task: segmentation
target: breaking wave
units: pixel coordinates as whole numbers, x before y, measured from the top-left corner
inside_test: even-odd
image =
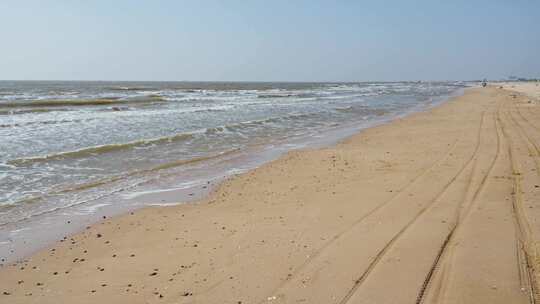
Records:
[[[41,156],[15,159],[8,161],[8,164],[17,165],[25,165],[38,162],[43,162],[68,158],[75,158],[111,152],[128,149],[136,147],[143,147],[155,144],[187,140],[193,137],[193,135],[188,133],[182,133],[171,136],[167,136],[151,139],[145,139],[124,143],[104,145],[84,148],[78,150],[63,152]]]
[[[115,97],[91,99],[57,99],[37,100],[33,100],[10,102],[0,102],[0,108],[38,107],[51,107],[74,106],[108,105],[129,103],[132,102],[149,102],[166,101],[164,98],[158,95],[148,95],[146,96],[140,96],[128,98]]]

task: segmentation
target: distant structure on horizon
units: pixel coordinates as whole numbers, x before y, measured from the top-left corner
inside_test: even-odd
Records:
[[[508,76],[507,80],[510,81],[529,81],[536,82],[540,81],[540,79],[538,78],[528,78],[513,76]]]

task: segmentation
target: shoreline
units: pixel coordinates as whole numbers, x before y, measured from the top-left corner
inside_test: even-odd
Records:
[[[99,223],[102,219],[121,216],[134,211],[150,207],[176,206],[183,204],[197,204],[207,199],[211,191],[215,190],[224,181],[274,161],[291,151],[300,151],[306,149],[318,149],[336,145],[366,130],[436,108],[454,98],[461,96],[467,88],[458,89],[446,96],[437,96],[431,104],[422,106],[417,106],[397,115],[386,117],[371,121],[351,123],[337,127],[333,130],[326,130],[324,134],[316,139],[299,138],[283,140],[269,144],[252,147],[247,151],[242,151],[228,160],[220,160],[217,165],[225,167],[220,172],[191,176],[188,180],[177,185],[183,178],[176,177],[173,182],[168,183],[176,186],[163,189],[162,187],[154,191],[147,191],[147,193],[131,192],[114,197],[117,203],[111,204],[107,197],[93,204],[81,203],[63,209],[34,216],[16,222],[3,224],[0,228],[9,228],[3,232],[5,236],[0,238],[0,245],[8,245],[2,251],[0,247],[0,265],[20,261],[36,253],[49,247],[59,240],[67,236],[83,232],[87,227]],[[47,228],[47,234],[43,234],[38,237],[31,231]],[[198,183],[192,183],[193,179],[201,181]],[[192,186],[182,187],[184,183]]]
[[[114,303],[224,303],[297,303],[346,303],[350,302],[405,303],[420,299],[431,301],[491,303],[526,303],[528,288],[535,292],[535,275],[514,266],[534,262],[529,251],[515,255],[521,224],[526,223],[530,230],[521,239],[525,248],[534,248],[538,227],[535,200],[538,196],[535,167],[538,160],[526,152],[538,143],[538,126],[533,123],[540,112],[527,103],[529,97],[490,87],[469,89],[461,96],[452,98],[433,108],[366,129],[330,147],[287,152],[278,159],[224,181],[202,203],[143,209],[100,222],[34,255],[29,260],[0,267],[1,296],[13,303],[27,303],[39,299],[40,303],[58,302],[87,303],[98,301]],[[522,285],[519,278],[528,278],[532,287]],[[443,292],[437,292],[437,286],[444,286]],[[516,196],[515,187],[523,191]]]

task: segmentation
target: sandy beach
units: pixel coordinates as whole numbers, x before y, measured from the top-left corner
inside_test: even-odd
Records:
[[[194,204],[142,209],[119,217],[107,218],[78,234],[67,237],[21,262],[0,267],[0,303],[341,303],[534,303],[540,299],[538,294],[540,211],[540,86],[532,84],[496,84],[485,88],[474,88],[436,108],[366,130],[333,147],[291,152],[277,160],[227,180],[204,201]]]

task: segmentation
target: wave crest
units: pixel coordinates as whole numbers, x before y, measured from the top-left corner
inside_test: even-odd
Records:
[[[8,164],[17,165],[24,165],[55,160],[59,160],[67,158],[77,158],[91,155],[100,154],[117,151],[138,147],[143,147],[155,144],[187,140],[192,138],[194,134],[186,133],[181,133],[171,136],[167,136],[158,138],[141,140],[124,143],[103,145],[84,148],[78,150],[62,152],[49,155],[15,159],[8,161]]]

